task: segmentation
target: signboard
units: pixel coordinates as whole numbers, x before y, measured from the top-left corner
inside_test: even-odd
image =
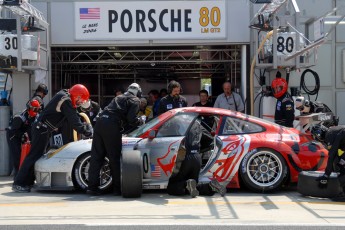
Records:
[[[37,60],[38,58],[38,52],[39,46],[38,37],[33,35],[22,35],[21,38],[21,45],[22,59],[25,60]],[[18,41],[17,34],[1,34],[0,37],[0,56],[9,57],[7,56],[18,57]]]
[[[319,18],[321,19],[317,19],[314,23],[313,25],[314,27],[314,41],[320,40],[320,39],[324,38],[325,34],[325,22],[324,18]]]
[[[100,2],[75,2],[75,40],[111,40],[146,39],[150,40],[157,39],[225,39],[227,34],[226,31],[227,25],[225,0],[214,0],[210,1],[144,1]]]

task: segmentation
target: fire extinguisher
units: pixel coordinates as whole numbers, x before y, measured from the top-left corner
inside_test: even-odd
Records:
[[[23,137],[24,140],[21,146],[21,152],[19,168],[20,168],[25,158],[28,154],[30,150],[31,146],[31,144],[27,133],[25,133]]]

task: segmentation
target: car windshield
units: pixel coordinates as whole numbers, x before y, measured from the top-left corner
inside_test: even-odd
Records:
[[[140,136],[147,131],[158,124],[160,121],[159,117],[157,117],[153,119],[148,122],[144,125],[141,126],[137,129],[131,132],[126,135],[128,137],[138,137]]]

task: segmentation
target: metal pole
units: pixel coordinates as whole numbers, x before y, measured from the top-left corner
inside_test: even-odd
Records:
[[[247,72],[247,62],[246,64],[247,56],[246,58],[247,52],[246,45],[242,45],[241,50],[241,89],[242,97],[246,102],[247,92],[247,76],[246,78]],[[246,107],[246,112],[248,111]]]

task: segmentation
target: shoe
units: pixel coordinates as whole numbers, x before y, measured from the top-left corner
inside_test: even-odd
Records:
[[[339,202],[345,202],[345,194],[343,193],[338,194],[337,196],[330,198],[332,201]]]
[[[29,186],[22,186],[13,184],[12,186],[12,190],[15,192],[20,193],[27,193],[31,192],[31,190]]]
[[[194,198],[199,195],[199,191],[196,188],[197,183],[196,182],[194,179],[190,179],[186,181],[186,188],[190,194],[192,198]]]
[[[97,189],[98,190],[90,190],[89,188],[86,192],[86,194],[94,196],[98,196],[103,194],[102,191]]]
[[[212,191],[219,193],[222,197],[223,196],[226,194],[226,188],[217,181],[219,180],[214,179],[210,181],[209,186],[211,187]]]

